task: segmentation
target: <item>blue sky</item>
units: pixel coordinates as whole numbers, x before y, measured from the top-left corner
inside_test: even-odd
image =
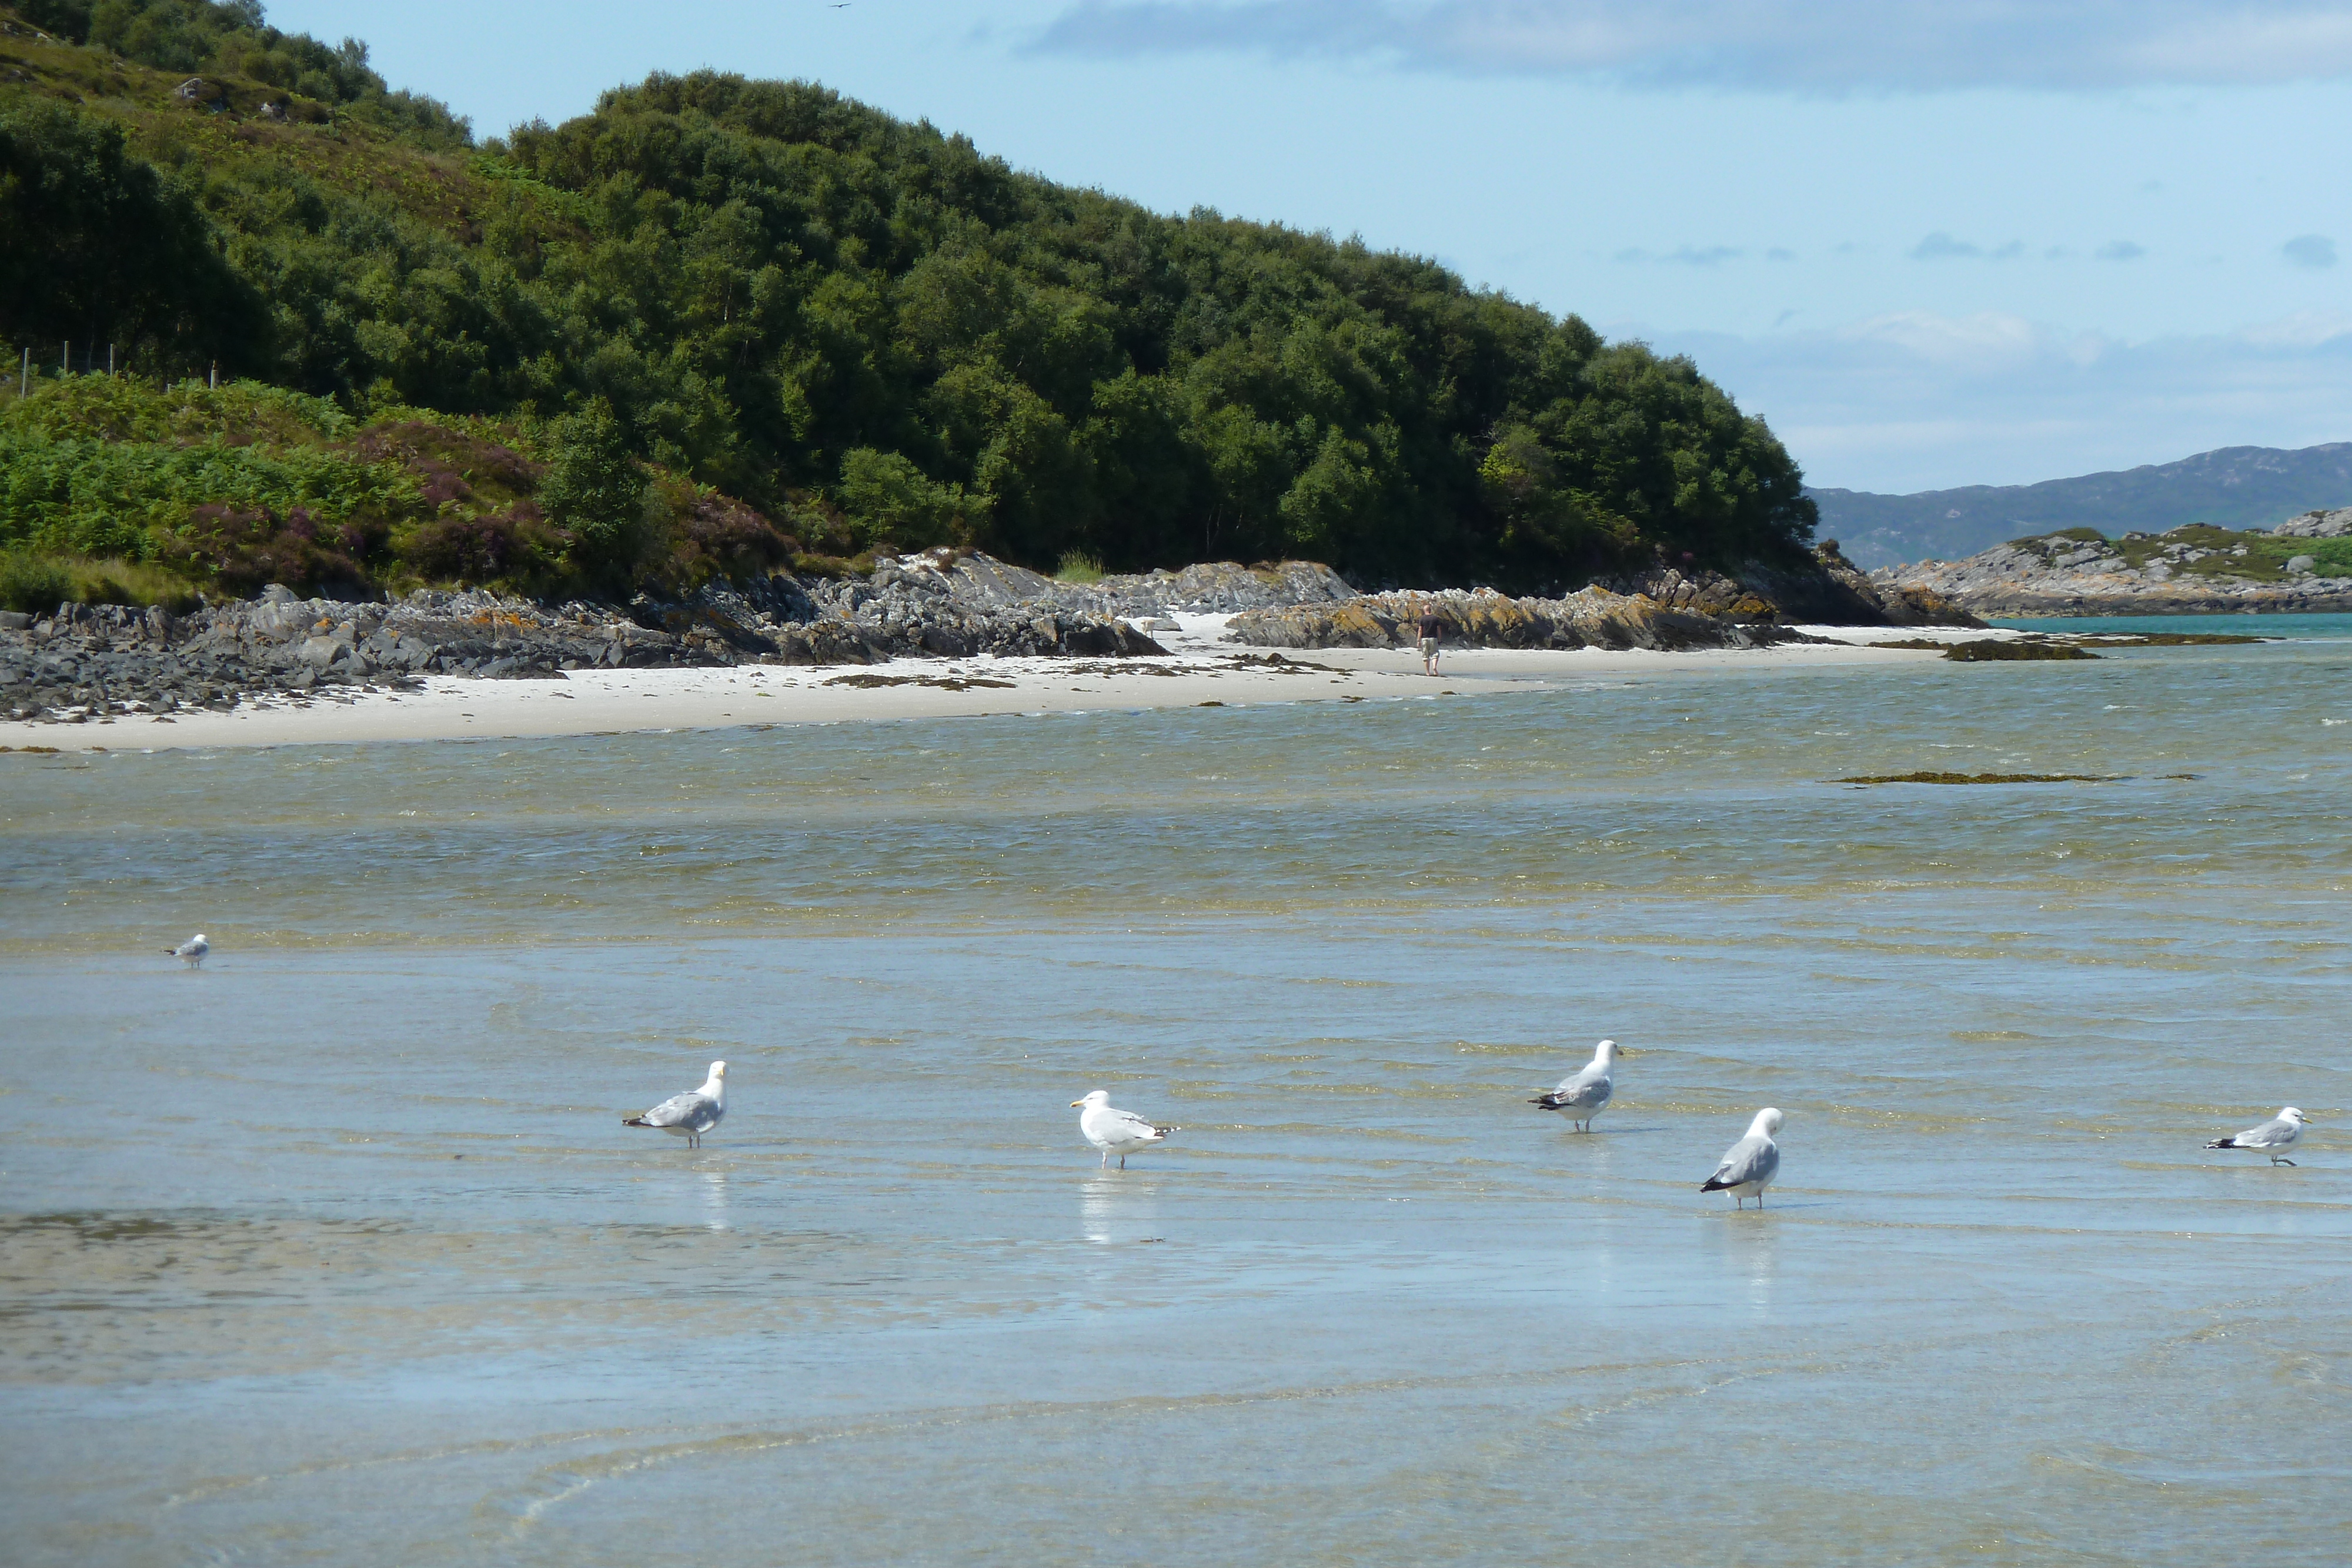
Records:
[[[2281,0],[1401,0],[1398,4],[924,0],[680,0],[671,5],[276,0],[270,20],[327,37],[363,37],[388,78],[445,99],[490,135],[519,120],[583,112],[599,90],[663,68],[813,78],[896,113],[961,131],[1019,166],[1178,212],[1202,205],[1437,256],[1473,281],[1696,359],[1789,442],[1814,484],[1893,491],[2047,478],[2239,444],[2293,446],[2352,438],[2352,8]]]

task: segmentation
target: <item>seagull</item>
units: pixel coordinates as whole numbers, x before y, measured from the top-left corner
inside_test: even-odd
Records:
[[[1734,1192],[1736,1207],[1743,1207],[1745,1195],[1753,1194],[1762,1207],[1764,1190],[1777,1176],[1780,1155],[1772,1135],[1781,1127],[1784,1118],[1780,1109],[1768,1107],[1758,1111],[1746,1135],[1729,1148],[1714,1174],[1702,1185],[1702,1192],[1727,1190]]]
[[[190,969],[199,967],[209,951],[209,944],[205,935],[198,933],[186,942],[173,949],[166,950],[166,955],[180,957]]]
[[[2209,1149],[2244,1149],[2268,1153],[2272,1164],[2294,1166],[2296,1163],[2285,1157],[2286,1152],[2297,1144],[2306,1122],[2305,1114],[2298,1108],[2289,1105],[2282,1108],[2277,1116],[2259,1125],[2231,1136],[2210,1142],[2204,1146]]]
[[[623,1125],[650,1127],[688,1138],[690,1147],[699,1147],[702,1134],[716,1127],[724,1115],[724,1079],[728,1064],[722,1061],[711,1062],[708,1079],[699,1089],[675,1095],[640,1115],[624,1119]]]
[[[1073,1108],[1082,1108],[1078,1127],[1084,1138],[1102,1152],[1102,1168],[1108,1169],[1111,1155],[1118,1155],[1120,1170],[1124,1170],[1126,1155],[1160,1142],[1181,1127],[1156,1125],[1130,1113],[1109,1107],[1108,1091],[1098,1089],[1070,1103]]]
[[[1607,1106],[1612,1092],[1612,1064],[1622,1052],[1614,1040],[1603,1040],[1598,1043],[1591,1061],[1584,1068],[1562,1080],[1557,1088],[1528,1103],[1546,1110],[1563,1112],[1579,1130],[1590,1133],[1591,1117]]]

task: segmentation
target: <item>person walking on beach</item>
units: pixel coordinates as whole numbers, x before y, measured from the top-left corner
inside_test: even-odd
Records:
[[[1440,641],[1444,630],[1444,622],[1433,607],[1424,606],[1418,622],[1418,649],[1424,664],[1424,674],[1435,677],[1439,673]]]

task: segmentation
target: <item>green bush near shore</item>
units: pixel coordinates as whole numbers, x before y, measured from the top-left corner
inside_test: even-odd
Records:
[[[120,559],[98,559],[74,556],[43,556],[23,551],[0,551],[0,608],[37,614],[51,612],[67,602],[121,604],[134,606],[160,605],[175,612],[193,609],[201,601],[198,594],[183,577],[144,564]]]
[[[52,609],[59,601],[187,604],[200,592],[247,596],[272,580],[302,591],[366,591],[429,583],[474,582],[541,594],[625,591],[635,584],[687,591],[711,578],[764,571],[790,560],[801,542],[744,503],[632,458],[607,413],[538,424],[509,424],[394,407],[358,419],[330,401],[257,383],[153,385],[128,377],[80,376],[43,381],[29,396],[0,397],[0,551],[5,551],[5,592],[13,608]],[[821,543],[836,528],[821,510],[797,519]]]
[[[1073,551],[1064,554],[1054,575],[1056,580],[1076,584],[1088,584],[1099,582],[1105,575],[1100,559]]]

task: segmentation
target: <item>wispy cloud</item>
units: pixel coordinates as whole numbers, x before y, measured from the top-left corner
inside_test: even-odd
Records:
[[[1982,248],[1971,243],[1956,240],[1948,232],[1937,231],[1926,236],[1907,253],[1914,259],[1927,260],[1954,259],[1981,256]]]
[[[1589,76],[1642,87],[1706,86],[1772,91],[1931,90],[1994,86],[2074,89],[2174,83],[2266,83],[2352,77],[2352,10],[2320,0],[1079,0],[1029,40],[1033,52],[1118,57],[1190,51],[1380,59],[1405,67],[1475,74]]]
[[[2291,239],[2282,246],[2282,255],[2291,264],[2304,268],[2321,269],[2334,267],[2337,260],[2336,247],[2332,238],[2315,234],[2308,234]]]
[[[2015,240],[1990,248],[1956,238],[1948,232],[1937,231],[1926,236],[1906,253],[1915,260],[1977,259],[2007,260],[2021,256],[2025,248],[2021,241]]]
[[[2105,261],[2128,261],[2139,258],[2147,254],[2146,247],[2135,242],[2127,240],[2115,240],[2099,246],[2094,254],[2096,259]]]
[[[1901,493],[1964,485],[2020,483],[2176,458],[2229,444],[2298,446],[2352,437],[2352,315],[2310,311],[2218,335],[2126,340],[2097,333],[2070,332],[2001,312],[1956,316],[1916,310],[1881,315],[1832,329],[1780,329],[1747,336],[1612,329],[1643,337],[1664,351],[1688,352],[1748,410],[1766,416],[1817,485]]]
[[[1639,247],[1629,247],[1616,252],[1613,260],[1629,264],[1660,263],[1705,267],[1712,267],[1741,257],[1746,254],[1742,248],[1722,246],[1695,246],[1685,245],[1673,251],[1661,253]]]

